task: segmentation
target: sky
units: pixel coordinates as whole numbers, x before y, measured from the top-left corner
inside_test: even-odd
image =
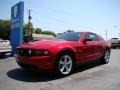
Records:
[[[80,32],[81,31],[88,31],[96,33],[100,35],[104,38],[106,38],[105,33],[106,29],[107,31],[107,37],[108,39],[114,37],[119,37],[120,29],[120,0],[22,0],[24,3],[24,23],[27,23],[28,21],[28,11],[30,8],[31,12],[32,19],[31,22],[32,22],[34,27],[36,28],[38,27],[42,29],[43,30],[48,30],[52,31],[56,33],[59,33],[67,31],[68,29]],[[11,7],[15,4],[19,2],[21,0],[0,0],[0,19],[10,19],[11,17]]]

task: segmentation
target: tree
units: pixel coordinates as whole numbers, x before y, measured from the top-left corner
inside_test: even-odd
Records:
[[[0,38],[5,39],[10,39],[10,20],[1,20],[0,18]]]
[[[27,33],[33,33],[34,32],[34,28],[32,23],[28,24],[25,24],[24,27],[24,31]]]
[[[53,32],[51,31],[42,31],[42,29],[38,28],[34,29],[33,24],[31,23],[27,23],[29,24],[24,24],[24,32],[23,30],[24,34],[23,32],[24,36],[24,41],[29,41],[33,39],[32,34],[34,32],[38,34],[47,34],[55,36],[57,35]],[[0,18],[0,38],[5,39],[10,39],[10,20],[1,20]]]
[[[42,29],[38,28],[36,28],[35,31],[36,34],[41,34],[42,33]]]
[[[34,31],[33,24],[31,23],[27,23],[29,24],[25,24],[24,27],[24,41],[27,42],[33,40],[32,34]]]
[[[57,35],[53,32],[51,31],[42,31],[42,34],[47,34],[55,36]]]
[[[74,30],[70,30],[70,29],[65,32],[74,32]]]

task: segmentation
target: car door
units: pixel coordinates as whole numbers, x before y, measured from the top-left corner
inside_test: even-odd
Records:
[[[102,57],[104,52],[104,44],[103,46],[104,42],[104,39],[102,37],[98,36],[98,40],[99,38],[98,43],[98,49],[97,47],[98,53],[98,58]]]
[[[98,49],[97,51],[98,45],[98,39],[96,34],[90,33],[86,33],[84,37],[84,39],[88,39],[87,38],[91,39],[91,41],[86,41],[86,44],[85,42],[81,48],[82,50],[82,58],[84,61],[85,62],[96,59],[98,56]]]
[[[90,50],[89,55],[91,57],[88,57],[92,60],[98,59],[99,55],[99,49],[100,49],[98,36],[96,34],[90,33],[89,32],[89,37],[93,40],[91,41],[90,41],[87,43],[90,48],[91,48],[91,52]]]

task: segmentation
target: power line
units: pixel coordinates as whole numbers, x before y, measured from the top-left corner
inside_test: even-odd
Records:
[[[69,24],[62,20],[54,17],[51,17],[51,16],[47,14],[48,15],[44,14],[44,16],[42,13],[40,14],[35,11],[32,11],[36,14],[34,15],[45,17],[43,18],[47,18],[53,21],[57,21],[57,22],[61,23],[66,26],[67,25],[68,27]],[[39,18],[36,19],[39,20]]]
[[[82,25],[83,26],[80,25],[75,23],[72,23],[72,21],[69,23],[64,20],[64,19],[61,19],[59,17],[56,17],[52,15],[52,16],[50,14],[40,13],[39,12],[34,10],[34,11],[32,11],[34,15],[35,13],[36,17],[39,17],[41,16],[45,18],[47,18],[53,21],[55,21],[60,23],[63,24],[66,28],[71,29],[71,28],[75,28],[76,26],[79,27],[79,29],[78,30],[87,30],[88,32],[89,30],[93,30],[96,31],[96,29],[92,27],[89,27],[90,26]],[[41,19],[37,18],[37,21]],[[80,29],[80,28],[83,28],[83,29]],[[77,30],[77,29],[76,30]]]
[[[63,11],[51,8],[44,7],[40,7],[40,8],[45,10],[50,11],[57,13],[63,14],[67,16],[68,16],[82,20],[81,19],[82,17],[76,15]]]
[[[72,25],[73,26],[77,26],[85,28],[92,30],[97,30],[95,28],[87,26],[84,26],[78,25],[74,23],[75,24],[68,23],[64,21],[61,19],[56,18],[51,16],[47,14],[48,15],[44,14],[43,16],[43,13],[39,14],[39,13],[36,12],[38,11],[33,11],[35,14],[36,15],[39,17],[41,16],[49,19],[53,21],[56,21],[62,24],[63,24],[63,25],[68,27]],[[39,20],[39,18],[36,19]]]
[[[64,24],[62,25],[69,24],[64,21],[60,19],[53,17],[49,16],[51,15],[45,14],[43,16],[43,13],[40,14],[35,11],[32,11],[36,14],[35,15],[44,17],[58,22]]]

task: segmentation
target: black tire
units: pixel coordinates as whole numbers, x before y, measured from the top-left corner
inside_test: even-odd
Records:
[[[17,62],[17,63],[19,66],[20,67],[24,69],[27,68],[22,64]]]
[[[9,54],[12,56],[10,57],[14,57],[14,54],[13,53]]]
[[[61,76],[66,76],[70,74],[71,74],[72,70],[73,72],[74,63],[72,54],[68,52],[63,52],[65,53],[60,54],[57,58],[55,65],[55,70],[54,71],[56,75]],[[65,59],[66,57],[66,61]],[[66,68],[66,72],[65,70]],[[63,65],[63,66],[62,67],[62,65]],[[63,70],[62,71],[62,69],[63,69]]]
[[[112,47],[114,49],[117,47]]]
[[[17,62],[17,63],[22,69],[26,70],[30,70],[31,69],[24,64],[20,63]]]
[[[110,52],[107,48],[104,53],[102,58],[102,62],[103,64],[107,64],[109,62],[110,56]]]
[[[113,48],[116,49],[116,47]]]
[[[0,57],[3,58],[5,55],[5,53],[0,53]]]

